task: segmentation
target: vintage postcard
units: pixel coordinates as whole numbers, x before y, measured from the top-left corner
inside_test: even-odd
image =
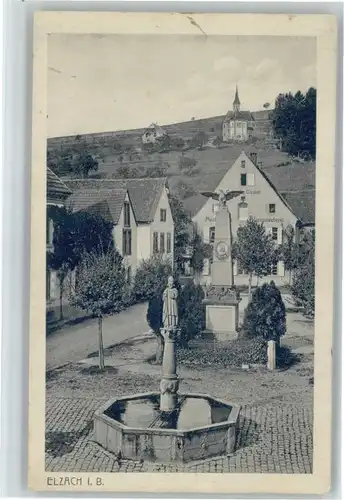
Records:
[[[172,14],[41,12],[36,15],[34,43],[30,364],[29,488],[50,491],[206,493],[324,493],[331,488],[331,356],[333,312],[333,269],[336,91],[336,18],[326,15]]]

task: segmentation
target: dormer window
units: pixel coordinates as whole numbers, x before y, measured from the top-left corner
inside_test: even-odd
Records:
[[[126,227],[130,227],[130,206],[129,202],[124,202],[124,226]]]

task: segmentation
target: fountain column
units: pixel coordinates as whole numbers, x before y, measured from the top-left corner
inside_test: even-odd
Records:
[[[176,340],[180,331],[178,327],[178,303],[177,305],[178,291],[174,285],[174,281],[172,275],[168,279],[167,287],[163,294],[163,307],[162,320],[163,326],[160,331],[165,341],[163,358],[162,375],[162,379],[160,385],[160,410],[163,412],[170,412],[176,410],[177,398],[177,393],[179,386],[179,381],[176,372]]]
[[[168,328],[162,328],[161,332],[165,340],[163,360],[163,372],[160,387],[160,411],[173,411],[176,409],[177,399],[177,393],[179,386],[179,382],[176,370],[176,353],[175,349],[176,345],[176,341],[179,331],[177,328],[170,327]]]

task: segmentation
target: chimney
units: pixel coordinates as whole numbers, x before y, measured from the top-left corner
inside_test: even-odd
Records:
[[[251,152],[250,155],[250,157],[252,161],[256,166],[257,163],[257,153],[253,152]]]

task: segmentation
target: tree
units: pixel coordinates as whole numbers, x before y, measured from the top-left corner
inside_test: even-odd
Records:
[[[283,233],[282,245],[280,250],[281,254],[281,260],[283,260],[285,268],[289,273],[289,284],[291,284],[292,273],[298,265],[299,247],[295,240],[295,232],[293,227],[290,225],[286,227]]]
[[[68,151],[64,151],[59,153],[55,150],[47,150],[47,167],[51,169],[55,174],[59,176],[63,176],[70,175],[72,171],[72,155]]]
[[[309,234],[306,234],[299,248],[299,264],[294,273],[291,289],[292,294],[297,304],[302,306],[306,315],[314,316],[315,306],[315,233],[314,231]]]
[[[197,284],[199,284],[201,274],[203,270],[204,264],[204,259],[210,258],[212,253],[212,249],[211,245],[203,242],[203,239],[199,228],[195,225],[193,236],[190,245],[192,249],[192,254],[190,264],[193,269],[195,278]]]
[[[141,261],[136,271],[134,279],[133,289],[133,293],[137,302],[140,302],[148,300],[156,295],[157,291],[166,286],[168,277],[172,274],[172,264],[170,260],[162,255],[157,254],[150,258]]]
[[[175,138],[171,138],[171,143],[170,145],[171,149],[183,149],[184,145],[185,147],[185,142],[183,138],[181,137],[177,137]]]
[[[182,272],[185,259],[185,255],[187,247],[189,243],[189,231],[191,223],[191,219],[185,211],[182,203],[178,197],[170,193],[169,198],[170,206],[174,223],[174,260],[177,273]]]
[[[269,284],[265,283],[254,291],[252,298],[247,307],[244,314],[243,330],[247,336],[257,336],[262,337],[265,341],[274,340],[279,344],[280,337],[284,335],[286,331],[286,315],[285,306],[280,292],[272,280]]]
[[[164,340],[160,330],[162,326],[162,295],[167,283],[168,278],[172,273],[172,266],[169,260],[160,255],[156,255],[147,260],[142,260],[135,274],[133,290],[136,301],[148,300],[147,321],[149,325],[156,337],[157,342],[156,353],[156,363],[161,365],[164,346]]]
[[[233,245],[233,256],[237,261],[239,267],[245,271],[249,276],[249,299],[251,299],[252,278],[254,274],[259,278],[270,274],[272,265],[277,263],[278,259],[278,254],[274,243],[270,235],[267,234],[264,225],[252,217],[249,217],[245,224],[237,229],[237,238]]]
[[[188,183],[181,180],[180,180],[176,186],[175,189],[180,199],[185,199],[190,197],[194,195],[196,193],[195,192],[192,186]]]
[[[216,136],[216,137],[213,142],[213,145],[218,148],[221,146],[222,142],[222,140],[220,136]]]
[[[152,178],[157,177],[165,177],[168,169],[169,167],[169,163],[160,161],[152,167],[147,167],[144,174],[144,177],[148,177]]]
[[[275,103],[275,107],[271,114],[272,123],[275,137],[279,139],[282,149],[292,156],[306,156],[314,159],[316,152],[316,89],[310,87],[305,96],[299,91],[295,93],[279,94],[276,99]]]
[[[191,142],[191,147],[196,147],[200,150],[202,150],[207,143],[208,142],[208,138],[207,134],[203,131],[199,131],[192,137]]]
[[[197,172],[195,168],[197,164],[197,160],[193,158],[192,158],[182,155],[179,159],[179,167],[182,172],[186,175],[191,175]]]
[[[179,314],[180,318],[179,325],[181,332],[179,342],[182,348],[187,347],[189,341],[197,336],[201,332],[205,329],[205,307],[203,304],[203,300],[205,296],[202,286],[196,285],[191,281],[186,284],[180,292],[179,309]]]
[[[78,269],[78,278],[74,293],[71,296],[71,303],[75,306],[80,308],[90,313],[98,318],[99,370],[105,369],[104,356],[104,351],[102,331],[103,319],[105,315],[113,314],[117,313],[123,309],[122,297],[125,285],[125,270],[122,264],[122,258],[116,250],[112,250],[111,252],[98,254],[92,253],[88,254],[84,254]]]
[[[171,141],[170,137],[166,134],[162,136],[157,138],[155,142],[155,147],[159,152],[168,151],[171,147]]]
[[[48,209],[47,217],[53,221],[53,250],[47,253],[47,264],[50,269],[56,270],[59,281],[60,315],[60,319],[63,319],[63,298],[65,281],[70,272],[74,270],[79,263],[84,253],[99,253],[113,249],[112,227],[112,223],[105,221],[102,217],[84,212],[73,212],[65,209],[64,207],[50,206]]]
[[[72,164],[72,169],[73,173],[77,175],[81,175],[83,178],[87,178],[91,171],[97,171],[99,166],[98,162],[93,155],[84,150],[74,156],[73,155]]]

